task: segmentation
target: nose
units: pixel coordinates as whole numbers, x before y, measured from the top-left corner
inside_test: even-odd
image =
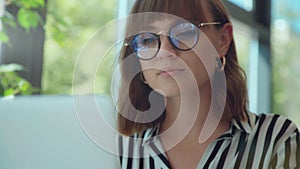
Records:
[[[159,59],[160,58],[162,57],[175,58],[177,57],[177,52],[175,48],[173,46],[169,40],[169,38],[167,36],[161,35],[160,38],[161,43],[160,50],[158,54]]]

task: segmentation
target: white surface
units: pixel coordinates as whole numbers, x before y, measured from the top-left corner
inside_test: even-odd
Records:
[[[32,96],[30,97],[18,97],[11,100],[0,100],[0,169],[103,169],[101,168],[110,169],[116,168],[118,161],[118,157],[102,149],[91,140],[81,127],[76,114],[72,96]],[[110,98],[102,96],[96,96],[102,110],[108,113],[106,116],[112,124],[115,118],[114,114],[115,110]]]

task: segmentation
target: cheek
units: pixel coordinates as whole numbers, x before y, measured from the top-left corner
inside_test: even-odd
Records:
[[[189,67],[191,70],[195,79],[197,80],[197,82],[201,79],[207,79],[208,77],[207,69],[206,68],[203,64],[203,63],[199,61],[200,62],[195,62],[190,66]]]
[[[208,83],[210,79],[210,77],[212,77],[214,73],[215,68],[213,65],[216,63],[209,61],[211,62],[206,61],[202,61],[201,59],[194,55],[194,57],[192,58],[188,58],[190,59],[185,61],[186,65],[190,71],[193,73],[188,75],[189,76],[193,76],[194,79],[197,83],[198,87],[203,86],[201,85]]]
[[[154,66],[158,65],[156,64],[155,64],[153,60],[146,61],[140,60],[141,70],[143,73],[146,81],[150,81],[155,78],[156,74],[157,74],[158,68]]]
[[[156,74],[156,70],[152,67],[155,67],[152,65],[154,64],[150,62],[152,61],[140,61],[141,69],[141,70],[143,73],[144,77],[148,84],[149,86],[150,84],[153,80],[154,79]]]
[[[218,55],[216,49],[210,41],[209,41],[201,40],[203,41],[199,41],[199,45],[195,47],[194,51],[193,60],[191,63],[195,67],[201,70],[201,72],[205,72],[206,76],[208,74],[209,78],[210,76],[211,78],[216,70],[216,66]]]
[[[147,70],[143,70],[143,72],[145,79],[148,83],[150,82],[155,78],[156,74],[156,70],[152,69],[145,69]]]
[[[214,31],[213,31],[208,34],[207,35],[207,39],[209,40],[209,44],[211,49],[209,50],[214,50],[214,51],[218,56],[220,49],[220,41],[218,32]]]
[[[146,61],[140,60],[141,70],[144,72],[148,70],[149,70],[153,69],[155,64],[154,64],[152,60]]]

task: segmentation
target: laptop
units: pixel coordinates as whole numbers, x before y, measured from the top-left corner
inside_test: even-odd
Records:
[[[20,97],[0,99],[0,169],[110,169],[119,168],[118,156],[114,152],[111,147],[115,147],[115,140],[110,142],[110,147],[101,142],[104,140],[107,144],[107,131],[103,131],[105,128],[99,128],[96,118],[91,117],[85,118],[85,112],[96,112],[97,118],[104,117],[106,122],[105,126],[115,130],[115,110],[113,102],[111,98],[107,96],[82,96],[78,97],[70,96],[20,96]],[[99,116],[100,109],[107,113]],[[111,139],[115,133],[111,132]],[[87,124],[91,119],[91,125]],[[91,127],[95,126],[94,132]],[[97,104],[90,104],[94,101]]]

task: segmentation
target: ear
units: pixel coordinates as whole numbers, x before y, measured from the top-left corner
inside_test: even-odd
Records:
[[[232,25],[231,23],[227,23],[221,28],[220,33],[219,50],[219,56],[221,57],[225,56],[228,50],[230,45],[233,38],[233,30]]]

